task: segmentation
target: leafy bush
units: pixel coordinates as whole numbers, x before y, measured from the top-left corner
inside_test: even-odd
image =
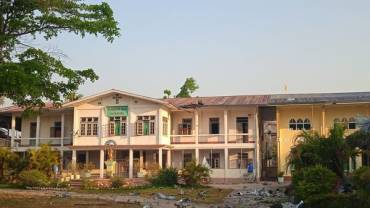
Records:
[[[364,166],[356,170],[353,174],[353,175],[352,179],[356,188],[364,191],[370,194],[370,167],[366,167]]]
[[[171,168],[171,167],[169,168],[161,169],[157,175],[150,180],[153,185],[162,186],[172,186],[177,184],[178,180],[178,174],[176,168]]]
[[[332,171],[320,165],[316,165],[316,166],[305,168],[300,171],[293,174],[293,184],[295,188],[295,194],[297,198],[305,200],[312,196],[317,195],[327,194],[332,191],[336,184],[336,174]]]
[[[121,188],[123,184],[123,179],[120,177],[116,176],[114,178],[113,176],[110,180],[112,189],[113,188]]]
[[[304,201],[304,207],[307,208],[339,208],[337,207],[344,208],[354,208],[352,207],[361,208],[367,208],[370,203],[370,198],[366,197],[363,197],[357,194],[352,193],[344,194],[339,194],[332,193],[328,194],[311,196],[308,200]]]
[[[204,166],[200,164],[197,165],[195,161],[193,160],[185,165],[185,166],[182,170],[182,176],[184,180],[186,185],[198,185],[202,183],[204,181],[209,181],[210,176],[210,172],[211,170],[207,167]]]
[[[52,175],[53,171],[52,169],[53,165],[59,165],[59,153],[51,148],[48,144],[44,144],[38,149],[34,149],[29,151],[30,157],[30,165],[32,169],[36,169],[41,171],[47,175],[50,176]]]
[[[95,182],[91,180],[87,179],[83,179],[82,182],[82,189],[87,190],[93,189],[97,188],[97,186]]]
[[[61,182],[61,181],[57,179],[53,179],[49,184],[49,187],[60,188],[68,188],[70,187],[70,183],[66,181]]]
[[[19,175],[20,182],[25,186],[34,187],[40,187],[47,186],[49,183],[49,178],[42,172],[38,170],[23,170]]]

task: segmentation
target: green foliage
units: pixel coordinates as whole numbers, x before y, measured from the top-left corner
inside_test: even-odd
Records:
[[[331,193],[329,194],[315,195],[304,201],[304,207],[307,208],[361,208],[368,208],[368,207],[370,203],[370,198],[367,198],[354,193],[344,194],[339,194]]]
[[[185,82],[180,89],[180,92],[175,96],[178,97],[182,98],[187,97],[191,97],[191,94],[196,91],[199,87],[194,78],[190,77],[185,80]]]
[[[363,130],[359,130],[351,134],[346,137],[346,141],[349,146],[354,149],[354,148],[358,148],[364,151],[369,151],[370,149],[370,132],[367,132]]]
[[[210,176],[210,172],[211,170],[207,167],[204,166],[200,164],[196,164],[196,163],[193,159],[190,163],[189,161],[182,170],[181,172],[182,172],[181,176],[182,176],[184,180],[186,185],[192,185],[192,186],[196,185],[200,185],[202,182],[203,181],[208,181]]]
[[[70,182],[66,182],[68,181],[61,182],[61,181],[57,179],[54,179],[50,181],[49,186],[49,187],[60,188],[69,188],[70,186]]]
[[[43,187],[48,185],[49,183],[49,178],[42,172],[38,170],[23,170],[19,175],[20,182],[25,186],[34,187]]]
[[[62,0],[45,1],[33,0],[25,1],[0,1],[0,63],[0,96],[4,96],[10,99],[15,103],[30,109],[35,106],[42,107],[45,100],[50,100],[59,105],[70,92],[75,92],[82,83],[87,80],[94,81],[99,77],[91,69],[77,70],[65,67],[60,60],[41,50],[24,43],[25,37],[31,37],[35,38],[39,35],[46,40],[56,37],[63,32],[73,33],[82,37],[88,34],[97,36],[101,35],[110,42],[119,35],[118,23],[113,19],[113,12],[107,3],[103,2],[99,4],[87,4],[82,1],[72,0],[68,1]],[[19,50],[20,46],[27,50]]]
[[[172,186],[177,184],[178,182],[178,176],[177,169],[175,168],[169,167],[171,168],[165,168],[160,170],[158,174],[151,179],[151,183],[154,185],[159,186]]]
[[[349,145],[345,142],[344,135],[344,128],[340,125],[335,125],[330,131],[328,138],[320,137],[318,133],[312,131],[308,132],[305,131],[300,135],[296,138],[304,138],[304,141],[301,141],[291,149],[291,151],[288,157],[288,163],[294,170],[299,171],[304,168],[313,166],[319,164],[328,168],[335,172],[339,177],[344,178],[344,171],[345,163],[352,154],[352,151]]]
[[[336,174],[332,171],[320,165],[309,167],[302,170],[293,174],[293,183],[295,190],[296,196],[300,199],[305,200],[315,195],[326,194],[330,193],[334,188],[336,184]]]
[[[352,179],[356,188],[360,190],[362,190],[370,195],[370,167],[367,167],[363,166],[355,171],[353,174]]]
[[[53,150],[49,145],[44,144],[38,149],[33,149],[29,151],[30,157],[30,167],[31,169],[35,169],[41,171],[48,176],[52,176],[52,169],[53,165],[59,165],[59,153]]]
[[[94,189],[98,186],[94,183],[94,181],[84,178],[82,181],[82,189],[87,190]]]
[[[169,89],[165,89],[163,93],[164,93],[163,99],[164,98],[165,99],[170,98],[170,97],[172,93]]]
[[[8,148],[0,148],[0,181],[4,179],[4,171],[9,168],[12,164],[18,157],[18,155],[17,155]]]
[[[110,180],[112,189],[113,188],[121,188],[123,184],[123,179],[120,177],[116,176],[114,178],[113,176]]]

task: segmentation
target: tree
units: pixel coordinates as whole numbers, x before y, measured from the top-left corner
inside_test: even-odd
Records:
[[[163,99],[165,99],[170,98],[170,97],[172,93],[169,89],[165,89],[163,93],[164,93]]]
[[[200,164],[196,164],[196,162],[195,160],[191,160],[193,161],[187,163],[181,172],[182,172],[182,176],[184,180],[187,185],[198,185],[203,181],[209,181],[210,174],[211,170],[207,167]]]
[[[69,32],[83,37],[87,34],[91,34],[96,36],[100,35],[104,37],[107,41],[112,42],[114,38],[120,36],[118,24],[113,17],[113,12],[107,3],[93,4],[88,4],[78,0],[47,0],[43,1],[37,0],[0,0],[0,95],[11,99],[15,104],[26,107],[28,109],[35,107],[42,107],[45,100],[51,100],[56,104],[60,104],[65,96],[69,93],[77,90],[79,86],[87,80],[94,81],[99,78],[92,69],[77,70],[65,67],[59,59],[54,57],[40,49],[31,46],[23,42],[25,37],[31,37],[36,38],[37,34],[41,36],[46,40],[56,37],[62,32]]]
[[[45,144],[44,144],[38,149],[33,149],[29,151],[30,157],[30,168],[32,169],[36,169],[44,173],[48,176],[52,176],[52,169],[53,165],[59,165],[60,160],[58,152],[54,151],[49,145]]]
[[[64,96],[64,100],[67,102],[69,102],[77,100],[83,97],[83,95],[78,93],[75,91],[71,91],[69,92]]]
[[[182,98],[191,97],[191,94],[195,92],[199,87],[196,82],[194,78],[190,77],[185,80],[185,82],[180,89],[180,92],[175,96]]]
[[[17,155],[14,153],[8,148],[0,148],[0,180],[3,179],[4,175],[4,171],[9,165],[9,164],[17,158]]]

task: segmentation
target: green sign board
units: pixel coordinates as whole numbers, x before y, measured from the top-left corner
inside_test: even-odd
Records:
[[[128,106],[107,106],[105,109],[106,116],[110,117],[121,116],[128,116]]]

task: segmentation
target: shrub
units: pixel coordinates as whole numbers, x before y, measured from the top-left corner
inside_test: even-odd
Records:
[[[169,168],[161,169],[157,175],[151,179],[151,183],[154,185],[159,186],[172,186],[177,184],[178,180],[178,174],[176,169],[171,167]]]
[[[38,170],[23,170],[19,175],[20,183],[21,181],[22,185],[32,187],[40,187],[47,186],[49,183],[49,178],[42,172]]]
[[[370,167],[365,167],[365,166],[356,170],[353,174],[353,175],[352,179],[354,184],[356,188],[364,191],[368,193],[370,193]]]
[[[193,160],[185,165],[184,169],[182,169],[182,176],[184,180],[186,185],[197,185],[201,184],[202,181],[208,181],[210,176],[210,169],[200,164],[197,165],[195,161]]]
[[[120,177],[116,176],[114,178],[113,176],[110,180],[112,189],[113,188],[121,188],[123,184],[123,179]]]
[[[344,194],[340,194],[330,193],[331,194],[317,195],[313,196],[304,202],[304,207],[307,208],[339,208],[337,207],[344,208],[354,208],[352,207],[361,208],[367,208],[370,202],[370,199],[367,197],[363,197],[357,194],[351,193]]]
[[[293,182],[295,189],[295,194],[297,198],[305,200],[312,196],[320,194],[321,195],[330,193],[336,185],[336,174],[332,171],[320,165],[316,165],[316,166],[305,168],[300,171],[293,173]]]
[[[82,182],[82,189],[86,190],[95,189],[97,188],[96,182],[95,184],[94,181],[87,179],[83,179]]]

